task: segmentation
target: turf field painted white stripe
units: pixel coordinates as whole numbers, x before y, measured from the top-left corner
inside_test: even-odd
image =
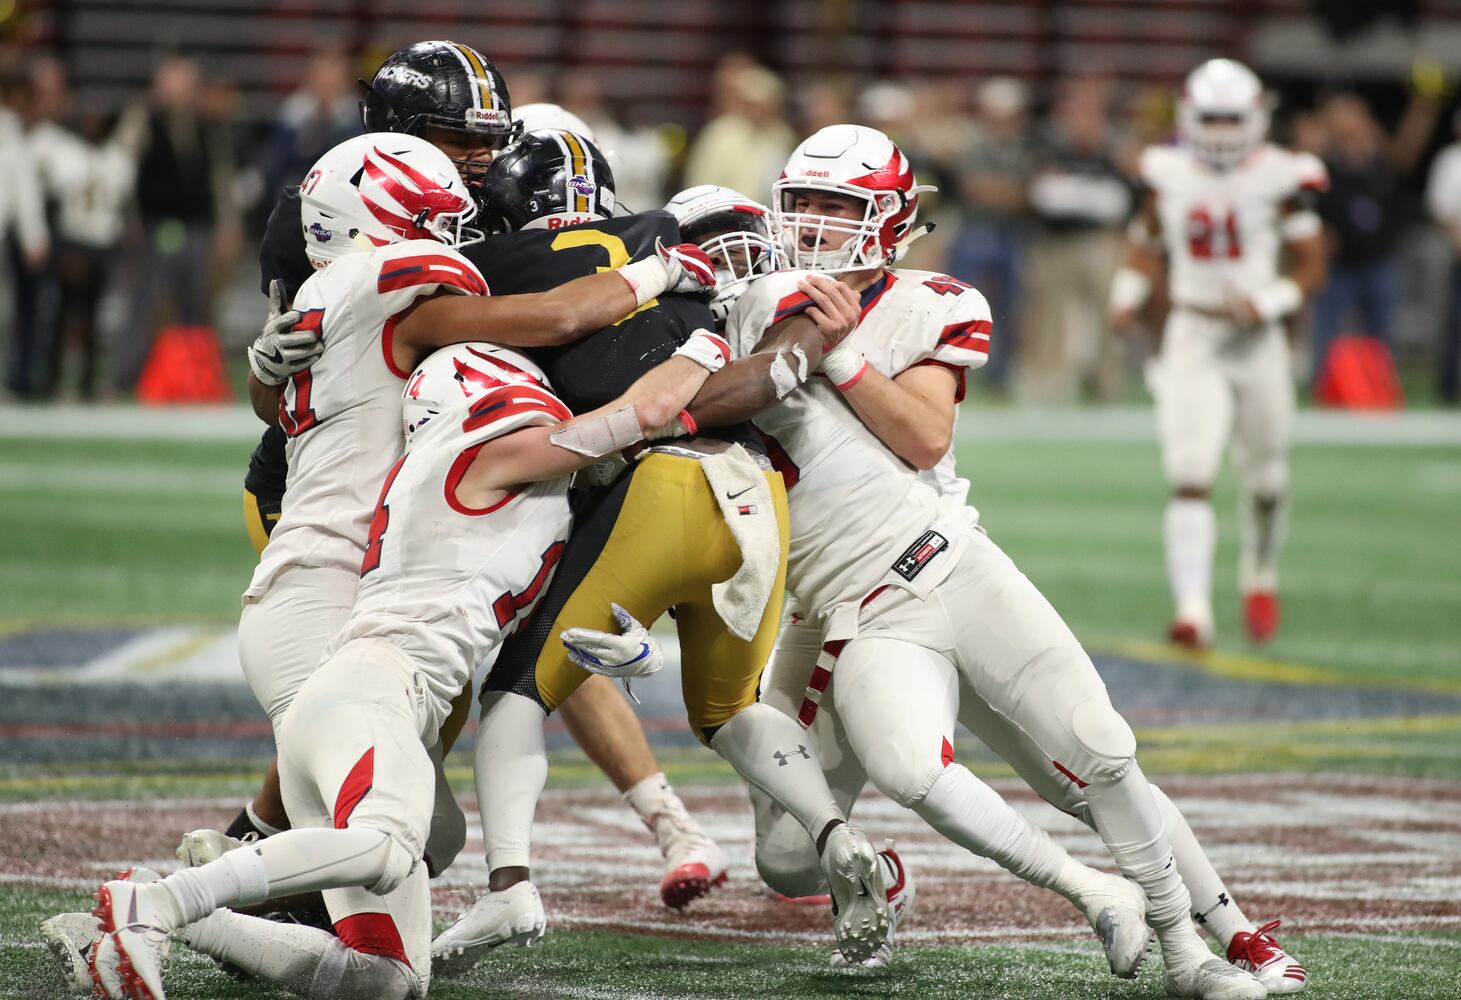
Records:
[[[264,427],[247,406],[150,408],[131,405],[69,406],[0,406],[0,438],[154,440],[256,440]],[[1018,407],[988,408],[969,406],[961,412],[957,437],[960,444],[983,441],[1155,443],[1155,420],[1150,407],[1071,408],[1051,410]],[[1461,445],[1461,415],[1442,411],[1412,411],[1389,414],[1363,414],[1335,411],[1304,410],[1296,415],[1295,442],[1303,444]]]
[[[154,464],[149,465],[89,462],[84,465],[39,464],[2,462],[0,466],[0,480],[10,490],[46,490],[64,492],[69,496],[90,495],[113,497],[120,495],[192,495],[202,497],[241,496],[243,469],[233,468],[211,471]]]

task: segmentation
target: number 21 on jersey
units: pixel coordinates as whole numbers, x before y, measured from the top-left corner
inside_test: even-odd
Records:
[[[1187,229],[1189,252],[1193,258],[1203,260],[1219,258],[1236,259],[1242,257],[1242,248],[1238,230],[1236,213],[1224,206],[1199,205],[1188,214]]]

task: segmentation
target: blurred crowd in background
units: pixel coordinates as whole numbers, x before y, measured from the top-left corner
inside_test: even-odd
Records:
[[[713,102],[701,127],[621,121],[588,71],[508,74],[514,104],[557,101],[592,125],[614,169],[620,201],[632,210],[655,208],[684,185],[720,183],[762,200],[799,139],[827,124],[852,120],[888,131],[940,193],[923,201],[937,232],[916,245],[905,265],[941,271],[976,285],[990,300],[996,330],[984,393],[1044,404],[1137,401],[1149,338],[1114,336],[1106,321],[1110,280],[1122,258],[1125,225],[1138,204],[1137,157],[1143,146],[1173,139],[1175,87],[1120,85],[1103,76],[1072,77],[1039,96],[1016,78],[990,77],[976,83],[822,80],[791,92],[777,73],[744,55],[729,54],[714,69]],[[0,228],[5,245],[0,314],[4,396],[28,400],[131,398],[159,329],[170,326],[217,328],[227,346],[250,339],[264,315],[252,254],[279,187],[297,182],[320,154],[360,129],[358,78],[372,72],[340,52],[322,51],[301,63],[301,80],[266,130],[240,122],[236,88],[185,56],[160,61],[145,100],[106,118],[73,105],[61,61],[16,50],[0,60]],[[1273,139],[1321,155],[1333,181],[1320,203],[1332,251],[1329,284],[1295,325],[1297,374],[1309,381],[1337,333],[1376,337],[1393,347],[1415,397],[1456,405],[1461,354],[1461,142],[1451,144],[1450,97],[1437,73],[1419,72],[1399,113],[1380,119],[1365,98],[1337,87],[1279,104]]]

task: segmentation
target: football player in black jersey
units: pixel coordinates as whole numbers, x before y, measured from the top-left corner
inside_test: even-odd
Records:
[[[406,47],[390,56],[366,87],[362,116],[367,130],[402,131],[422,136],[446,152],[457,164],[469,189],[478,195],[487,163],[519,134],[505,81],[490,61],[465,44],[431,40]],[[695,895],[694,887],[725,871],[720,852],[689,815],[662,773],[634,712],[612,684],[601,679],[583,688],[561,714],[567,727],[587,756],[611,779],[657,839],[669,867],[661,891],[667,905],[681,906]],[[297,187],[282,190],[268,221],[260,254],[261,288],[267,295],[272,282],[283,281],[286,303],[313,272],[305,251]],[[245,483],[244,512],[251,542],[261,551],[279,514],[287,476],[283,432],[271,426],[252,455]],[[235,838],[263,835],[288,826],[277,791],[277,774],[272,764],[263,790],[227,830]],[[606,251],[589,248],[560,257],[534,287],[544,290],[596,270]],[[491,239],[471,247],[495,294],[508,294],[513,287],[506,273],[512,256],[497,252]],[[663,236],[667,244],[679,243],[672,220],[664,216],[645,239],[634,238],[635,260],[653,252],[655,236]],[[442,741],[448,747],[465,721],[471,699],[463,699]],[[612,178],[592,203],[613,210]],[[518,291],[528,291],[528,280],[514,267]],[[582,397],[562,397],[576,408]]]
[[[628,468],[622,461],[600,464],[597,487],[578,505],[572,534],[552,581],[532,618],[503,645],[481,694],[483,727],[494,738],[478,741],[475,764],[479,801],[496,805],[481,812],[490,873],[488,891],[433,943],[433,967],[446,976],[469,967],[493,946],[536,939],[545,921],[527,863],[533,811],[547,771],[542,739],[544,720],[601,670],[613,675],[627,660],[641,674],[658,668],[641,625],[673,610],[681,643],[683,698],[693,733],[790,810],[818,840],[833,891],[867,902],[833,914],[842,949],[859,957],[887,925],[881,884],[859,893],[857,879],[878,880],[865,834],[846,826],[817,767],[789,767],[771,755],[772,746],[796,746],[798,723],[757,700],[758,684],[779,628],[790,521],[782,478],[765,459],[758,434],[744,424],[684,434],[653,445]],[[484,180],[480,219],[485,227],[507,232],[465,251],[496,293],[527,293],[641,257],[661,242],[681,239],[675,217],[660,210],[613,218],[612,175],[591,144],[569,132],[547,129],[527,134],[493,161]],[[601,405],[715,321],[707,302],[665,295],[611,326],[564,348],[530,350],[559,395],[576,413]],[[692,898],[719,882],[725,868],[688,867],[661,888],[666,902]],[[856,325],[857,309],[849,306],[825,335],[838,339]],[[820,347],[824,332],[806,320],[804,333]]]

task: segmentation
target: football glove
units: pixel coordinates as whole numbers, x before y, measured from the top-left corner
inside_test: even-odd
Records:
[[[571,661],[588,672],[625,681],[626,691],[633,697],[628,685],[630,678],[653,675],[663,667],[663,653],[658,643],[643,625],[617,603],[611,603],[612,611],[619,629],[619,634],[583,628],[574,628],[563,631],[559,636]]]
[[[666,247],[658,237],[656,243],[656,253],[665,266],[668,279],[665,291],[673,293],[711,293],[716,289],[717,281],[714,265],[708,255],[696,244],[686,243]]]
[[[248,348],[247,355],[251,372],[260,383],[270,387],[281,385],[293,375],[311,366],[322,354],[324,347],[323,340],[312,330],[295,331],[292,327],[300,321],[302,314],[296,310],[284,310],[285,288],[281,279],[270,282],[269,300],[270,308],[267,320],[260,334]]]

